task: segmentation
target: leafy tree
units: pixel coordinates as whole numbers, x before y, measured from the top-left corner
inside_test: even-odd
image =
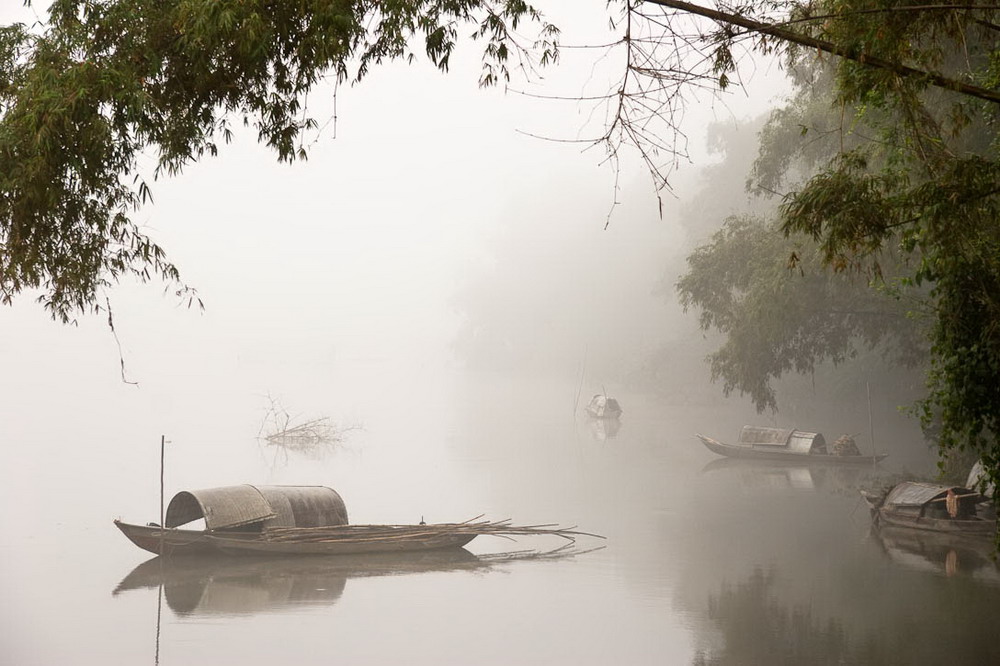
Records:
[[[837,364],[855,357],[862,349],[876,349],[901,366],[913,366],[925,361],[927,352],[921,330],[911,317],[921,303],[897,291],[887,298],[886,289],[873,289],[869,281],[854,275],[824,271],[817,247],[807,238],[784,237],[775,223],[757,216],[736,216],[728,218],[709,243],[698,248],[688,258],[689,270],[676,284],[684,308],[699,307],[702,329],[716,329],[726,336],[721,347],[709,356],[713,378],[722,380],[726,394],[734,390],[749,395],[759,410],[778,408],[773,381],[790,372],[811,374],[821,362],[830,361]],[[796,270],[789,270],[789,257],[796,257]]]
[[[1000,229],[1000,165],[997,161],[997,104],[974,97],[956,96],[927,89],[927,79],[897,77],[848,62],[837,67],[837,101],[876,133],[872,140],[842,151],[783,203],[782,228],[787,234],[806,233],[818,243],[825,263],[838,271],[861,270],[880,271],[885,254],[897,253],[914,258],[914,284],[929,284],[934,316],[930,334],[931,358],[927,398],[918,404],[924,427],[935,429],[943,454],[966,451],[983,458],[994,479],[1000,472]],[[898,62],[908,60],[997,90],[1000,34],[994,21],[996,10],[946,9],[916,13],[875,4],[877,22],[853,12],[826,29],[835,40],[854,40],[858,48]],[[838,3],[831,3],[831,10],[845,12]]]
[[[508,59],[520,56],[523,64],[531,64],[531,56],[512,34],[523,19],[539,23],[541,36],[535,46],[541,65],[556,57],[555,28],[543,22],[537,11],[521,0],[408,0],[343,2],[339,0],[106,0],[57,0],[51,4],[48,24],[39,34],[20,24],[0,27],[0,162],[6,166],[0,174],[0,299],[8,305],[22,289],[43,288],[42,302],[54,317],[68,322],[76,313],[99,309],[98,290],[129,274],[145,281],[156,275],[194,298],[161,248],[141,232],[128,215],[153,197],[137,159],[144,150],[157,154],[155,176],[176,174],[232,137],[233,119],[255,127],[260,141],[275,150],[283,162],[307,157],[300,136],[317,125],[304,108],[307,94],[325,76],[357,81],[381,61],[415,58],[411,44],[419,37],[429,60],[445,71],[463,24],[485,43],[481,84],[490,85],[508,78]]]
[[[809,238],[816,245],[818,262],[837,273],[889,279],[892,286],[925,288],[930,309],[930,367],[927,397],[917,405],[926,430],[938,438],[944,458],[960,452],[983,458],[994,479],[1000,471],[1000,314],[1000,229],[997,224],[1000,189],[997,156],[999,38],[996,6],[915,6],[879,1],[843,3],[835,0],[823,3],[783,5],[788,18],[778,29],[753,32],[759,50],[768,34],[792,44],[785,52],[792,66],[815,63],[813,48],[843,56],[826,69],[812,66],[813,81],[832,80],[832,97],[799,78],[797,98],[774,116],[765,133],[766,143],[755,173],[757,189],[777,191],[788,185],[780,212],[780,231],[789,239]],[[725,31],[718,33],[716,63],[728,72],[727,50],[740,39]],[[729,386],[745,386],[766,400],[766,391],[751,385],[744,369],[725,366],[717,355],[712,368],[745,375]],[[778,140],[786,140],[799,133],[798,151],[790,152]],[[795,182],[793,165],[811,177],[804,183]],[[756,6],[757,11],[776,11],[775,6]],[[794,265],[803,255],[790,253]],[[782,32],[794,27],[796,37]],[[747,21],[730,24],[749,28]],[[912,266],[898,274],[898,266]]]

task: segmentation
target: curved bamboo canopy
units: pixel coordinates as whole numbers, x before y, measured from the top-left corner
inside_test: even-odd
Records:
[[[165,526],[173,529],[204,517],[207,529],[214,530],[238,527],[258,522],[267,527],[324,527],[348,524],[348,514],[343,500],[335,490],[322,486],[255,486],[246,484],[242,485],[179,492],[171,500],[166,512]]]

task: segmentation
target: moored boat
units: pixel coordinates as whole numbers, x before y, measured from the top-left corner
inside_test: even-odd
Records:
[[[467,522],[406,525],[353,525],[348,523],[346,508],[339,494],[329,488],[317,486],[261,486],[243,485],[181,492],[174,496],[167,509],[163,528],[156,524],[138,525],[115,520],[115,524],[129,540],[142,549],[165,556],[216,554],[243,555],[348,555],[370,553],[393,553],[459,549],[479,535],[517,536],[524,535],[554,535],[573,542],[578,535],[596,536],[552,525],[518,527],[505,520],[496,522],[474,519]],[[204,520],[205,530],[184,529],[180,527],[199,520]]]
[[[802,431],[794,429],[785,429],[751,426],[743,426],[737,444],[727,444],[701,434],[695,435],[711,452],[733,458],[749,458],[765,460],[791,460],[810,463],[815,462],[838,464],[872,464],[886,458],[887,454],[868,456],[855,453],[856,448],[838,447],[838,452],[830,453],[822,434]]]
[[[912,481],[908,481],[896,485],[882,496],[863,491],[862,495],[870,507],[876,526],[890,526],[972,537],[990,537],[996,533],[997,521],[980,515],[979,504],[984,499],[981,494],[968,488]]]

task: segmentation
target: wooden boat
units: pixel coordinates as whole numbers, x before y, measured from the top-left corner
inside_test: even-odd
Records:
[[[709,450],[717,454],[733,458],[750,458],[764,460],[838,464],[845,465],[872,464],[885,458],[888,454],[881,454],[873,456],[857,455],[844,455],[829,452],[822,434],[801,431],[793,429],[784,429],[750,426],[743,426],[739,439],[736,445],[727,444],[701,434],[695,434]]]
[[[908,528],[968,537],[992,537],[998,528],[994,510],[992,519],[979,514],[979,505],[984,499],[980,493],[960,486],[951,486],[911,481],[897,484],[883,496],[863,491],[862,495],[870,507],[876,525]]]
[[[623,412],[619,402],[615,399],[603,394],[595,394],[585,408],[585,412],[591,417],[597,419],[605,419],[612,420],[620,418]]]
[[[144,550],[165,556],[211,554],[248,555],[348,555],[368,553],[401,553],[462,548],[478,535],[516,536],[521,535],[555,535],[571,542],[584,533],[551,525],[517,527],[506,520],[495,522],[475,519],[461,523],[402,525],[350,525],[342,498],[333,489],[317,486],[262,486],[242,485],[181,492],[174,496],[167,509],[163,528],[156,524],[138,525],[115,520],[115,524],[130,541]],[[204,520],[205,530],[178,529],[197,520]]]

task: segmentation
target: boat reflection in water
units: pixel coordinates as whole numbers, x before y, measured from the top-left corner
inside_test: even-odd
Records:
[[[155,557],[137,566],[112,591],[113,596],[140,589],[157,590],[161,585],[168,607],[178,616],[207,615],[244,615],[334,604],[342,595],[349,578],[457,571],[480,571],[513,561],[564,558],[588,552],[569,547],[546,552],[529,551],[476,555],[464,549],[405,553],[305,557],[297,556],[209,556]]]
[[[589,419],[588,426],[593,439],[599,441],[606,441],[616,438],[622,426],[621,420],[615,418],[613,419]]]
[[[966,577],[1000,588],[1000,565],[995,558],[993,539],[962,536],[883,525],[872,529],[872,537],[891,561],[908,569],[933,573],[950,577]]]
[[[744,488],[758,489],[814,491],[822,488],[837,491],[854,492],[861,478],[871,472],[859,466],[831,466],[798,464],[774,460],[761,460],[737,458],[719,458],[708,463],[702,469],[702,474],[724,474],[734,476]]]

